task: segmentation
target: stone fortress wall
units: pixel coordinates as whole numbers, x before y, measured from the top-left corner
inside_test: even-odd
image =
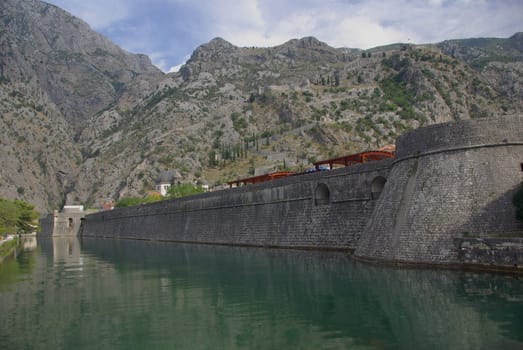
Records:
[[[459,263],[455,239],[473,237],[523,236],[523,225],[515,219],[515,208],[512,203],[512,195],[523,180],[523,116],[472,120],[435,125],[419,129],[404,135],[397,140],[397,153],[384,191],[358,244],[356,256],[380,260],[435,263]]]
[[[388,175],[391,161],[364,164],[335,170],[297,176],[189,197],[103,212],[86,216],[82,232],[83,236],[140,239],[148,239],[169,241],[299,248],[315,248],[353,250],[373,210],[385,179]]]
[[[523,116],[508,116],[491,119],[478,119],[435,125],[418,129],[404,135],[397,140],[397,151],[395,159],[356,165],[336,170],[296,176],[202,195],[98,213],[86,216],[81,231],[82,236],[236,245],[316,249],[334,249],[354,251],[357,258],[394,262],[441,264],[488,264],[523,267],[523,236],[523,224],[515,220],[515,209],[511,202],[512,195],[523,179]],[[479,245],[464,242],[471,239],[483,240],[479,246],[488,246],[479,254],[474,250]],[[489,246],[488,239],[496,239],[496,245]],[[506,244],[500,242],[500,236],[507,237]],[[489,262],[489,256],[495,256],[498,260]]]

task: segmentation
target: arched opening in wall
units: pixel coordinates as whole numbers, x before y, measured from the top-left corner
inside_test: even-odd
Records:
[[[68,221],[68,226],[69,228],[73,227],[73,218],[69,218]]]
[[[330,191],[327,185],[322,183],[321,183],[316,187],[315,194],[315,205],[324,205],[329,203],[330,201]]]
[[[374,199],[378,199],[381,193],[382,192],[386,182],[385,178],[381,176],[377,176],[372,182],[371,187],[371,198]]]

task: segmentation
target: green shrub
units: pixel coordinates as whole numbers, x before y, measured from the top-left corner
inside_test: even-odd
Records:
[[[193,195],[204,192],[201,186],[197,186],[190,184],[184,183],[186,184],[178,184],[171,187],[168,191],[168,197],[171,198],[179,198]]]
[[[128,207],[143,204],[155,202],[164,199],[159,194],[157,195],[149,195],[145,197],[126,197],[122,198],[115,203],[115,207],[120,208]]]
[[[522,221],[523,221],[523,182],[522,182],[519,188],[514,194],[513,199],[513,203],[516,207],[516,218]]]
[[[18,200],[11,201],[0,197],[0,234],[30,233],[38,230],[38,224],[37,220],[39,215],[34,209],[34,206],[28,203]]]

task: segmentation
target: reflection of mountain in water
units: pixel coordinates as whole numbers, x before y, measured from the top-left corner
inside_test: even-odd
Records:
[[[1,337],[0,349],[31,347],[45,339],[46,348],[174,348],[189,349],[220,348],[228,349],[245,348],[279,349],[284,348],[315,349],[319,348],[484,349],[516,349],[522,346],[523,284],[520,279],[498,275],[443,271],[396,269],[365,265],[354,262],[344,254],[315,252],[193,245],[161,244],[144,242],[83,239],[79,255],[78,242],[46,240],[38,243],[42,252],[37,258],[32,280],[20,281],[11,291],[0,294],[0,331],[24,336]],[[28,320],[33,330],[27,333]]]

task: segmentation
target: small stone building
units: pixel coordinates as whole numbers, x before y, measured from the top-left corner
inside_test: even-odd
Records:
[[[155,186],[155,190],[161,194],[162,196],[166,196],[168,191],[174,184],[179,183],[181,176],[176,170],[169,170],[160,173],[156,181]]]
[[[56,236],[77,235],[79,231],[81,223],[81,219],[85,217],[86,214],[82,205],[67,205],[63,207],[62,212],[55,211],[53,214],[53,226],[52,235]]]

